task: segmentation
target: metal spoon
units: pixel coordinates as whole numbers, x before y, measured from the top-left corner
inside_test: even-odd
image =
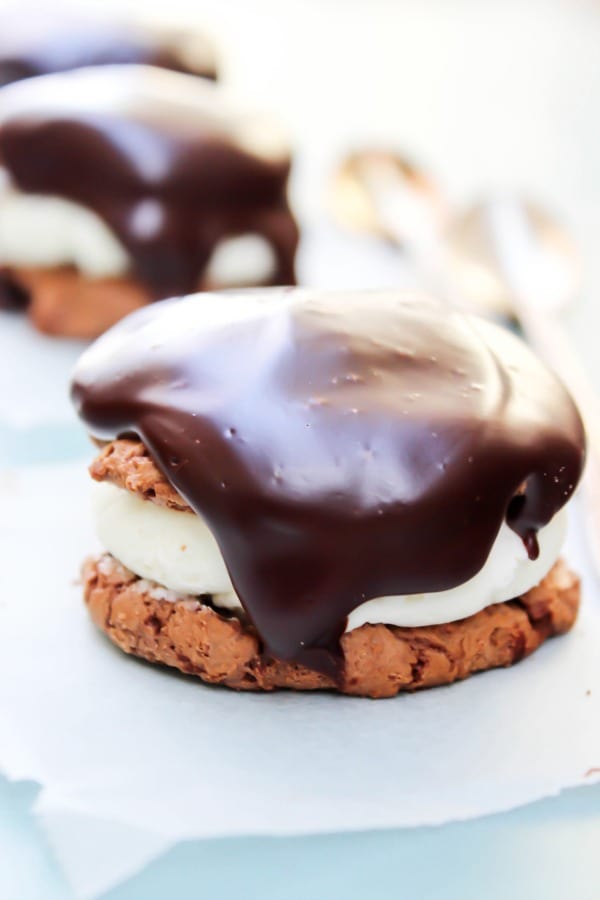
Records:
[[[471,303],[509,315],[515,312],[516,281],[520,287],[518,293],[525,288],[533,303],[547,312],[557,313],[580,293],[582,282],[582,267],[579,251],[569,235],[547,212],[537,205],[509,194],[499,194],[487,198],[451,220],[444,233],[450,275],[456,280]],[[527,285],[522,284],[524,277],[528,279]]]
[[[510,315],[542,358],[557,372],[576,400],[585,421],[589,448],[586,475],[586,495],[591,548],[600,567],[600,405],[595,391],[555,313],[573,300],[581,285],[581,266],[577,249],[567,232],[543,210],[512,196],[493,197],[444,223],[436,211],[443,208],[441,199],[432,202],[432,181],[396,154],[368,151],[348,157],[332,180],[331,201],[338,221],[393,241],[409,255],[434,293],[461,308]],[[347,191],[352,197],[353,216],[348,216]]]
[[[448,207],[440,188],[434,180],[407,159],[382,149],[368,149],[349,154],[333,174],[329,188],[329,208],[334,219],[342,226],[377,237],[398,247],[411,261],[428,289],[435,295],[461,304],[461,296],[454,296],[454,290],[445,273],[446,264],[441,251],[440,235],[448,220]]]
[[[407,159],[380,149],[368,149],[348,155],[333,174],[330,187],[330,208],[333,216],[341,225],[363,232],[368,232],[402,247],[414,245],[417,240],[429,239],[432,232],[438,232],[446,222],[448,209],[439,187],[428,175],[417,168]]]

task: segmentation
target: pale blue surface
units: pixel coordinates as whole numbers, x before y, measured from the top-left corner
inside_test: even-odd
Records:
[[[394,900],[405,897],[414,900],[595,900],[600,896],[600,785],[578,789],[511,813],[443,827],[309,838],[220,840],[182,844],[117,889],[103,895],[103,900],[162,900],[193,897],[197,900],[234,900]],[[37,790],[30,784],[10,784],[0,777],[0,897],[4,900],[73,900],[73,896],[45,844],[43,835],[28,810]]]
[[[0,465],[6,466],[19,465],[52,464],[90,455],[90,441],[83,429],[76,422],[71,425],[49,425],[31,428],[15,429],[5,426],[0,421]]]

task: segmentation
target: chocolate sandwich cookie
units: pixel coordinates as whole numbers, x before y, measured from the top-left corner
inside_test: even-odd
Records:
[[[194,29],[159,28],[138,22],[120,20],[88,12],[84,15],[73,8],[53,4],[51,11],[36,4],[20,4],[0,11],[0,86],[28,78],[90,66],[117,64],[145,64],[213,79],[217,76],[215,48],[205,35]]]
[[[286,199],[291,156],[287,139],[276,123],[262,116],[235,109],[222,88],[204,79],[144,66],[105,66],[31,79],[0,89],[0,296],[25,304],[35,325],[47,333],[86,338],[96,336],[126,314],[157,299],[206,288],[293,283],[298,230]]]
[[[487,321],[453,312],[422,297],[390,292],[336,293],[273,290],[224,293],[221,303],[200,304],[192,297],[165,302],[135,313],[92,346],[78,363],[73,382],[74,403],[94,438],[105,444],[92,466],[97,530],[107,553],[84,567],[85,597],[94,621],[124,650],[239,689],[334,688],[342,692],[377,697],[453,681],[483,669],[512,664],[573,625],[579,601],[579,581],[559,559],[566,524],[565,507],[579,481],[586,444],[580,417],[565,389],[520,340]]]

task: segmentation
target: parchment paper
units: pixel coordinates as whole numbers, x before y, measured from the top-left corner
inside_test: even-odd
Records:
[[[283,835],[442,823],[508,809],[600,777],[600,616],[596,581],[583,552],[577,517],[573,517],[568,558],[584,576],[586,602],[574,632],[549,644],[514,668],[479,675],[461,684],[382,702],[315,694],[240,695],[133,660],[118,652],[88,621],[76,580],[81,559],[96,547],[87,507],[87,476],[82,463],[6,471],[0,477],[3,502],[0,512],[0,768],[12,778],[33,778],[43,786],[36,809],[69,879],[83,898],[106,890],[180,839],[235,835]]]

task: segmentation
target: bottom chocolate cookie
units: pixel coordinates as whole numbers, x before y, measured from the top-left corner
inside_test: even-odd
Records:
[[[80,273],[73,268],[65,266],[54,268],[0,268],[0,309],[25,311],[37,330],[48,335],[88,340],[99,336],[127,315],[152,302],[153,298],[147,288],[133,276],[92,278]],[[198,284],[198,290],[207,291],[228,288],[227,284],[213,283],[205,277]]]
[[[34,326],[41,332],[51,335],[82,339],[91,339],[102,333],[122,318],[149,302],[151,298],[147,291],[132,278],[89,278],[68,267],[59,267],[55,269],[0,269],[0,285],[5,298],[14,298],[11,307],[25,309]]]
[[[122,650],[152,662],[161,663],[199,677],[205,682],[221,684],[239,690],[271,690],[282,688],[301,690],[330,689],[353,695],[381,698],[461,680],[479,671],[512,665],[533,652],[548,638],[568,631],[575,622],[579,604],[580,580],[559,560],[540,584],[517,599],[488,607],[463,620],[440,625],[414,628],[367,624],[344,634],[341,640],[344,664],[339,683],[305,667],[262,656],[260,640],[252,626],[233,615],[215,609],[208,598],[181,597],[156,584],[140,579],[108,554],[86,562],[83,573],[85,599],[94,622]]]

